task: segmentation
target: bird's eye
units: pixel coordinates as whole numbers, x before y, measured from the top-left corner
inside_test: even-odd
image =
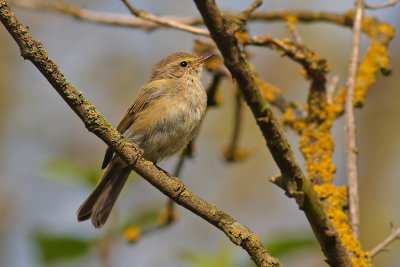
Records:
[[[188,62],[186,61],[182,61],[181,63],[180,61],[180,66],[183,67],[187,67],[188,66]]]

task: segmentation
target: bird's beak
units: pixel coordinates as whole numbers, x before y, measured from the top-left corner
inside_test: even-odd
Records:
[[[206,62],[210,59],[216,55],[214,54],[210,54],[205,56],[200,57],[197,61],[197,64],[200,65]]]

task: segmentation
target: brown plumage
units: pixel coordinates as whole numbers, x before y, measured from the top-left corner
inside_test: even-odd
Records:
[[[138,96],[119,124],[117,130],[127,139],[135,143],[144,150],[144,158],[155,163],[182,150],[193,137],[197,130],[203,117],[206,107],[207,97],[200,81],[201,73],[201,65],[212,56],[202,58],[188,53],[181,52],[167,56],[154,66],[150,81],[141,90]],[[97,228],[102,227],[106,221],[131,171],[124,161],[114,154],[112,150],[108,148],[105,155],[102,167],[107,169],[93,191],[77,211],[78,222],[91,219],[93,225]]]

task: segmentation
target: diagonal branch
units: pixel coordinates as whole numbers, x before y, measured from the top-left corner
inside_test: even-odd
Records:
[[[158,26],[154,23],[138,18],[129,15],[97,11],[70,4],[66,4],[65,2],[53,2],[37,0],[14,0],[9,2],[15,6],[27,9],[39,10],[59,13],[80,20],[88,21],[89,22],[107,25],[128,27],[139,28],[146,30],[151,30]]]
[[[345,106],[346,116],[346,127],[347,145],[346,149],[347,163],[347,170],[349,190],[349,196],[350,220],[354,236],[358,239],[359,233],[359,203],[358,180],[357,157],[356,130],[354,108],[354,98],[358,65],[359,54],[361,35],[362,22],[364,11],[364,5],[363,0],[356,0],[355,15],[353,29],[352,48],[348,74],[346,100]]]
[[[364,5],[366,9],[374,10],[383,9],[394,6],[395,5],[400,2],[400,0],[390,0],[387,2],[382,4],[376,5],[370,5],[366,3]]]
[[[133,15],[139,18],[162,25],[166,26],[180,30],[204,36],[209,36],[209,32],[207,30],[195,27],[188,25],[164,18],[148,13],[145,11],[138,9],[134,7],[126,0],[122,0],[122,1],[130,11]]]
[[[67,81],[63,73],[61,73],[57,65],[49,58],[47,53],[42,44],[31,36],[27,27],[21,25],[7,4],[7,0],[0,0],[0,20],[7,30],[17,43],[21,51],[21,55],[26,59],[32,62],[36,67],[45,77],[70,107],[81,119],[88,130],[100,138],[120,156],[136,172],[163,193],[179,204],[201,217],[221,230],[227,235],[234,244],[239,245],[246,250],[249,255],[258,266],[272,266],[270,267],[282,266],[278,260],[274,258],[265,250],[258,237],[246,227],[238,222],[229,215],[196,195],[184,187],[182,183],[175,177],[167,176],[164,172],[160,172],[158,168],[150,162],[142,158],[140,149],[135,145],[124,140],[121,134],[117,131],[103,118],[90,101],[85,98],[82,92],[78,91],[74,86]]]
[[[371,255],[371,257],[374,257],[381,252],[387,249],[388,246],[394,241],[398,239],[400,239],[400,227],[396,228],[393,227],[393,225],[391,225],[391,232],[382,242],[377,245],[370,251]]]
[[[346,250],[335,229],[325,213],[323,208],[316,195],[309,180],[305,178],[304,174],[295,158],[292,150],[268,104],[261,94],[253,73],[242,50],[240,48],[235,38],[231,33],[230,25],[221,12],[214,1],[210,1],[194,0],[214,41],[215,41],[224,58],[225,64],[236,81],[247,103],[250,107],[262,133],[269,149],[282,174],[281,186],[289,196],[295,198],[300,208],[303,209],[327,259],[328,263],[332,266],[351,266],[351,262]]]
[[[235,24],[232,30],[232,32],[236,32],[239,31],[245,26],[251,15],[256,9],[262,5],[263,1],[264,0],[254,0],[247,8],[240,13],[236,14],[234,17]]]

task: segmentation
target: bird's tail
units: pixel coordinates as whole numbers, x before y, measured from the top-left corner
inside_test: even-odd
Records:
[[[93,191],[77,211],[77,217],[78,221],[84,221],[90,219],[95,228],[101,228],[105,223],[121,191],[131,171],[131,170],[119,157],[115,157],[109,165],[107,169]]]

